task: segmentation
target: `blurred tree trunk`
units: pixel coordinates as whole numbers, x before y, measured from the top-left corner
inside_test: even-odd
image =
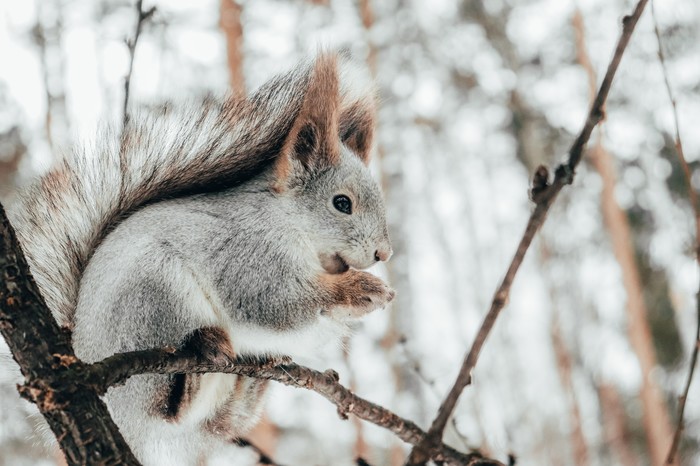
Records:
[[[241,20],[242,6],[235,0],[221,0],[220,5],[220,19],[219,24],[224,34],[226,41],[227,59],[230,81],[231,90],[235,94],[245,95],[246,89],[243,68],[243,32]]]
[[[640,278],[634,255],[632,233],[626,216],[614,197],[616,178],[611,157],[599,141],[589,153],[590,159],[602,178],[603,184],[601,199],[603,215],[615,256],[621,268],[623,283],[627,296],[628,333],[631,345],[639,361],[641,374],[640,396],[643,408],[643,422],[652,464],[662,464],[673,435],[666,403],[658,385],[651,375],[657,364],[652,337],[647,318],[647,311]]]
[[[617,459],[622,466],[637,466],[638,462],[634,453],[630,447],[629,437],[630,437],[627,427],[626,414],[617,389],[612,385],[603,383],[598,386],[598,394],[601,404],[601,409],[605,439],[605,443],[617,458]]]
[[[581,466],[589,465],[589,456],[588,449],[581,425],[581,415],[576,397],[572,374],[573,370],[573,363],[571,355],[562,336],[555,312],[552,321],[551,332],[552,342],[560,378],[562,386],[567,396],[566,402],[569,406],[571,423],[570,438],[573,450],[574,464]]]
[[[41,2],[37,14],[37,22],[32,31],[34,41],[39,49],[40,61],[46,100],[45,128],[46,136],[50,146],[54,148],[67,145],[69,141],[69,130],[70,126],[67,110],[64,77],[64,57],[62,49],[63,21],[63,14],[61,2]]]
[[[547,165],[552,162],[550,154],[555,154],[559,135],[541,112],[529,105],[518,87],[514,86],[509,96],[508,106],[512,116],[511,126],[517,142],[517,157],[528,169],[528,173],[532,173],[541,165]],[[484,1],[463,2],[460,12],[465,20],[472,21],[481,26],[488,41],[501,58],[505,67],[518,76],[523,65],[514,44],[506,31],[507,20],[512,6],[503,6],[502,11],[497,15],[489,13]]]
[[[416,376],[407,364],[402,364],[395,354],[391,354],[401,347],[406,335],[410,334],[411,318],[411,289],[407,247],[407,234],[404,230],[405,214],[405,204],[403,172],[398,159],[388,154],[378,137],[376,150],[381,176],[381,183],[386,200],[388,213],[387,218],[392,244],[393,253],[392,260],[386,264],[389,282],[398,291],[391,305],[390,322],[382,342],[382,347],[386,352],[393,372],[396,394],[408,391],[413,394],[414,399],[419,400],[421,392],[420,387],[416,386]],[[375,15],[370,0],[359,0],[359,11],[364,30],[368,49],[367,63],[373,78],[376,80],[378,76],[378,50],[371,38],[371,31],[375,24]],[[393,466],[402,466],[406,458],[400,443],[392,438],[389,450],[389,464]],[[374,133],[380,135],[378,121]],[[383,85],[377,81],[378,86]],[[397,10],[401,7],[396,5]]]
[[[648,314],[644,297],[638,266],[635,259],[633,235],[626,215],[615,199],[616,174],[611,154],[603,147],[600,132],[597,141],[588,154],[594,168],[600,174],[602,182],[601,202],[604,222],[608,231],[614,254],[621,268],[623,284],[627,297],[626,309],[628,320],[628,333],[631,345],[639,361],[641,374],[640,396],[643,408],[643,422],[652,464],[664,464],[666,452],[673,436],[668,410],[661,390],[651,375],[657,364],[653,341],[647,318]],[[578,61],[588,74],[591,99],[595,96],[596,86],[595,73],[586,49],[582,14],[577,10],[573,19],[573,23],[576,39]]]
[[[353,457],[357,460],[361,458],[366,460],[370,455],[370,448],[365,439],[365,437],[362,420],[356,416],[351,416],[352,422],[355,429],[356,435],[355,441],[353,447]],[[355,377],[353,373],[352,378],[353,381],[350,385],[350,390],[354,392],[356,391],[356,385],[354,381]]]

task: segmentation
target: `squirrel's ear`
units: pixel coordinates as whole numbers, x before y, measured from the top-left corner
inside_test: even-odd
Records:
[[[369,164],[373,141],[375,122],[375,106],[373,101],[366,99],[356,101],[347,107],[341,110],[339,122],[339,132],[342,143],[359,157],[365,165]]]
[[[376,89],[368,69],[350,61],[340,59],[340,89],[339,136],[342,143],[359,157],[366,166],[369,162],[373,143],[374,130],[376,123]]]
[[[275,190],[280,191],[290,184],[290,177],[298,175],[299,169],[303,169],[306,174],[340,163],[340,147],[338,139],[339,83],[336,56],[323,52],[314,62],[309,71],[308,82],[301,109],[286,139],[282,151],[275,164]]]

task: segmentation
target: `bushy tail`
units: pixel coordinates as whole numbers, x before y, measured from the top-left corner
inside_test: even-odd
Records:
[[[304,103],[305,96],[314,79],[314,64],[306,64],[267,83],[249,98],[230,99],[223,102],[211,100],[189,106],[167,106],[157,112],[135,113],[121,136],[115,130],[105,130],[91,143],[78,147],[33,186],[23,192],[8,212],[31,268],[32,273],[58,324],[71,327],[82,273],[95,248],[113,226],[140,206],[160,199],[227,188],[250,178],[273,162],[280,151]],[[351,108],[364,99],[363,92],[346,92],[342,107]]]

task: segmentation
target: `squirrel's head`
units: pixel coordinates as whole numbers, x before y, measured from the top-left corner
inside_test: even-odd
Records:
[[[384,204],[379,187],[368,168],[375,122],[375,105],[373,88],[347,65],[340,68],[334,55],[321,54],[309,69],[308,84],[301,109],[286,140],[282,151],[274,166],[272,188],[278,194],[291,198],[298,206],[296,210],[308,231],[314,236],[313,241],[322,265],[329,273],[341,273],[350,267],[361,269],[389,259],[392,253],[388,234]]]
[[[298,198],[304,207],[307,220],[316,237],[314,243],[318,245],[318,254],[324,268],[331,273],[343,272],[349,267],[364,269],[380,261],[387,261],[392,253],[387,227],[383,200],[377,183],[366,166],[350,151],[343,148],[337,165],[323,171],[308,181]]]

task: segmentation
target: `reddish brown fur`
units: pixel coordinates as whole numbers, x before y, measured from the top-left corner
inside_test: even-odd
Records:
[[[324,54],[317,59],[310,86],[301,112],[316,126],[318,148],[316,156],[324,159],[323,164],[336,165],[340,160],[340,148],[337,142],[338,128],[339,86],[338,78],[337,57],[329,54]]]
[[[212,327],[203,327],[193,332],[185,341],[183,345],[183,349],[190,350],[201,356],[204,360],[219,363],[225,363],[237,358],[228,334],[223,328],[211,326]]]
[[[296,157],[306,169],[313,169],[338,164],[340,159],[340,147],[338,143],[339,125],[338,119],[340,100],[337,63],[336,56],[327,54],[319,56],[315,63],[311,74],[309,86],[303,101],[301,110],[283,146],[282,155],[275,163],[275,181],[272,189],[277,192],[281,192],[285,190],[292,172],[292,162],[291,157]]]
[[[339,274],[332,274],[324,273],[319,276],[318,283],[323,293],[324,301],[321,305],[325,308],[339,307],[351,309],[353,315],[360,316],[372,309],[373,298],[383,296],[387,291],[387,287],[381,279],[367,272],[351,269]],[[393,292],[390,292],[389,302],[393,297]]]

